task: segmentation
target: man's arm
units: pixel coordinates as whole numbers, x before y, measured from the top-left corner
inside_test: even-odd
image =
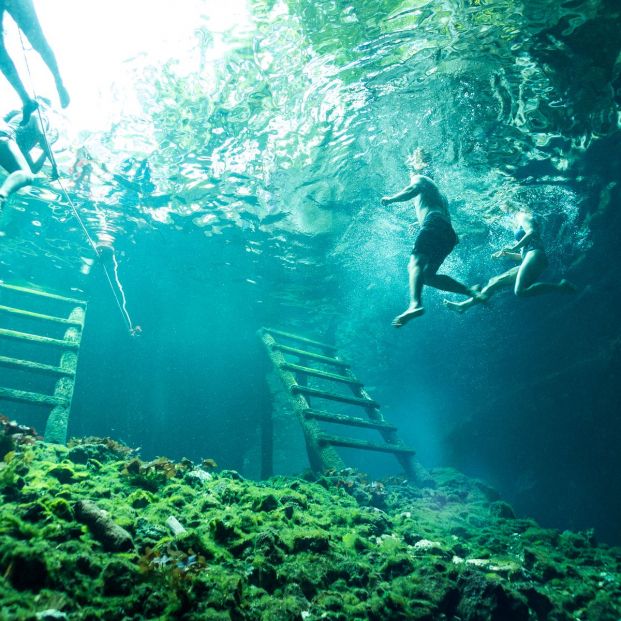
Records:
[[[404,202],[415,198],[421,191],[421,185],[418,179],[416,179],[411,183],[395,195],[383,197],[380,201],[382,205],[386,205],[397,202]]]

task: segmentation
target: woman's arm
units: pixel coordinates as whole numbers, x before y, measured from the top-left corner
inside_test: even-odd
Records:
[[[525,246],[532,239],[536,232],[532,229],[529,229],[525,234],[515,245],[508,249],[511,252],[515,252],[519,250]]]
[[[52,167],[52,171],[51,176],[53,180],[58,179],[58,172],[53,155],[47,141],[41,133],[32,148],[37,147],[41,148],[41,152],[37,158],[34,161],[29,150],[23,153],[30,167],[33,174],[37,174],[42,168],[46,160],[49,160]]]
[[[509,248],[504,248],[492,254],[492,258],[496,258],[495,259],[503,257],[507,257],[516,261],[521,262],[522,258],[521,254],[513,251]]]

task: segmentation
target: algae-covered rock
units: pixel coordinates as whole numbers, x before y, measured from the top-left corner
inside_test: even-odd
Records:
[[[322,531],[317,530],[297,532],[293,537],[292,544],[293,552],[299,552],[306,551],[322,553],[328,551],[330,546],[330,539],[328,534]]]
[[[497,517],[505,519],[515,519],[515,514],[512,508],[508,503],[501,501],[494,501],[490,506],[490,511],[491,515]]]
[[[103,583],[103,594],[107,596],[123,596],[127,595],[132,591],[138,580],[138,572],[136,566],[127,561],[115,559],[106,565],[101,575],[101,579]]]
[[[33,620],[38,612],[78,621],[162,619],[249,621],[293,620],[516,621],[620,620],[621,616],[621,552],[598,544],[592,533],[563,533],[541,528],[531,520],[511,518],[501,500],[485,486],[448,469],[429,473],[435,484],[422,488],[396,481],[379,484],[354,471],[332,472],[317,481],[282,477],[256,483],[229,472],[198,478],[188,475],[196,469],[188,459],[177,463],[164,458],[143,462],[129,449],[92,441],[67,448],[42,444],[17,445],[4,463],[11,468],[12,483],[0,492],[0,588],[1,620]],[[371,506],[378,491],[382,493],[383,509]],[[168,529],[172,515],[184,529]]]
[[[2,558],[2,566],[6,567],[5,576],[13,587],[19,591],[27,590],[37,592],[43,588],[48,580],[49,573],[46,559],[42,557],[39,551],[23,543],[19,543]]]

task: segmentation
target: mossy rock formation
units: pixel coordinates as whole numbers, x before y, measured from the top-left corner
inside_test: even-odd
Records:
[[[621,550],[597,544],[592,533],[569,533],[543,529],[531,520],[515,518],[512,509],[485,486],[448,469],[432,472],[432,487],[414,488],[403,481],[371,482],[353,471],[335,472],[315,480],[276,478],[261,482],[246,481],[233,472],[213,473],[185,459],[178,463],[162,458],[143,463],[127,447],[91,438],[67,448],[21,437],[17,441],[4,435],[0,443],[5,448],[0,475],[2,502],[0,528],[0,617],[1,621],[48,619],[131,621],[146,619],[219,620],[412,620],[509,621],[618,620],[621,616]]]

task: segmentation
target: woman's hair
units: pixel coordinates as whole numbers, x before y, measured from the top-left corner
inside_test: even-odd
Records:
[[[539,230],[540,226],[539,220],[536,216],[530,209],[526,208],[521,208],[516,212],[515,217],[518,225],[524,229]]]

